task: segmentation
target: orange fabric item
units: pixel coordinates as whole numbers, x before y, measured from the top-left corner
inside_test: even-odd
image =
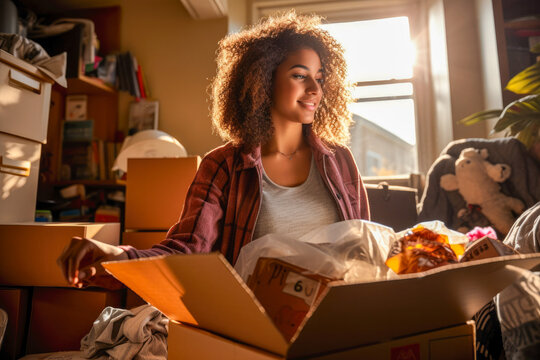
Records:
[[[458,258],[450,244],[446,235],[438,234],[420,225],[407,232],[405,236],[398,240],[398,246],[401,248],[399,253],[387,259],[386,263],[392,270],[398,274],[403,274],[420,272],[444,265],[458,262]]]

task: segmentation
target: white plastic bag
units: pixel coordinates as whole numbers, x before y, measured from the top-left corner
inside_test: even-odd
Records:
[[[348,220],[316,228],[298,239],[281,234],[268,234],[243,247],[235,266],[236,270],[245,282],[255,268],[258,258],[263,257],[277,258],[315,273],[332,278],[341,279],[348,283],[389,279],[398,276],[387,267],[385,263],[393,243],[405,234],[406,230],[396,234],[392,228],[373,222],[362,220]],[[424,222],[420,224],[435,232],[448,235],[450,243],[468,242],[466,235],[447,229],[443,223],[439,221]]]

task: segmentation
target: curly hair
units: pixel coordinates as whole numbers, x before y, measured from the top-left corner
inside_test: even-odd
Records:
[[[222,138],[235,144],[256,145],[261,144],[270,139],[274,131],[270,115],[272,100],[273,76],[276,69],[290,53],[303,48],[311,48],[319,55],[323,69],[322,100],[316,112],[312,126],[313,132],[326,143],[345,145],[349,137],[349,126],[352,120],[347,106],[351,98],[350,90],[345,81],[346,75],[346,63],[344,59],[342,46],[326,31],[320,28],[321,18],[315,15],[297,15],[293,10],[283,14],[267,18],[256,25],[239,33],[229,35],[220,41],[217,53],[217,73],[211,85],[211,112],[214,128]]]

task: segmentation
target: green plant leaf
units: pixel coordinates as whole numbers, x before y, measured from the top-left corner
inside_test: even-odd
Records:
[[[508,83],[505,88],[517,94],[540,94],[540,62],[538,62],[533,65],[525,69],[513,77]]]
[[[540,129],[540,123],[536,123],[536,124],[528,127],[522,131],[517,135],[517,139],[519,140],[528,148],[533,145],[538,137],[538,133]]]
[[[507,105],[503,111],[501,117],[514,113],[518,114],[535,113],[540,112],[540,94],[536,94],[534,95],[529,95],[521,98]]]
[[[517,135],[520,133],[525,131],[530,128],[531,124],[535,123],[534,122],[534,118],[530,117],[525,117],[520,121],[518,121],[514,123],[511,127],[511,132],[513,135]]]
[[[499,117],[503,111],[504,110],[487,110],[483,111],[477,112],[462,119],[458,121],[458,123],[466,125],[472,125],[482,121],[488,120],[490,119]]]
[[[540,95],[530,95],[511,103],[505,108],[499,117],[499,121],[495,124],[494,129],[495,132],[507,131],[513,136],[530,127],[537,126],[540,122]]]
[[[517,134],[511,131],[516,128],[515,127],[516,123],[519,123],[527,120],[528,116],[526,115],[514,114],[508,114],[507,116],[503,117],[502,116],[496,124],[495,123],[494,130],[496,132],[501,132],[507,130],[512,135]]]

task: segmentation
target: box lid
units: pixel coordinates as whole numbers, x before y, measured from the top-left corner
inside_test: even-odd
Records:
[[[106,269],[141,297],[173,320],[195,325],[278,354],[286,354],[288,344],[251,291],[225,258],[220,253],[210,254],[178,255],[104,263]]]
[[[517,279],[520,275],[520,268],[530,269],[540,264],[540,254],[516,255],[447,266],[416,274],[402,275],[399,279],[351,284],[337,284],[330,287],[317,306],[307,316],[290,344],[286,342],[251,292],[221,254],[207,254],[181,255],[105,263],[105,267],[121,281],[173,320],[186,322],[277,354],[292,358],[329,352],[462,323],[468,320],[496,294]]]

